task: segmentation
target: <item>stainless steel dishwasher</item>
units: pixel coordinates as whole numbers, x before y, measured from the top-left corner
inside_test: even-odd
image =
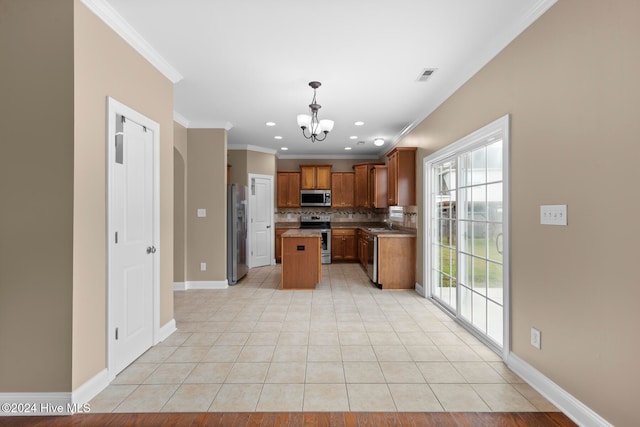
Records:
[[[367,257],[367,273],[369,278],[376,286],[381,287],[378,283],[378,237],[372,234],[368,234],[368,244],[367,246],[368,250]]]

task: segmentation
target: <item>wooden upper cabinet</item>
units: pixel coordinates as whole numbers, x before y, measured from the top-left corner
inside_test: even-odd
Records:
[[[354,179],[355,174],[352,172],[336,172],[331,174],[332,207],[354,207]]]
[[[370,166],[370,193],[371,207],[376,208],[384,208],[388,207],[387,200],[387,181],[388,169],[386,166],[378,165]]]
[[[328,190],[331,189],[331,165],[300,165],[301,175],[301,189],[324,189]]]
[[[368,186],[369,178],[368,164],[358,164],[353,167],[355,172],[354,193],[354,199],[355,207],[369,207],[369,184]]]
[[[416,180],[415,161],[416,147],[397,147],[387,154],[388,162],[388,179],[387,200],[389,206],[411,206],[416,204]]]
[[[277,207],[300,207],[300,172],[277,172]]]
[[[354,165],[353,168],[355,172],[354,189],[354,206],[368,208],[372,207],[372,201],[370,195],[370,167],[377,165],[384,165],[381,163],[374,163],[368,162]]]

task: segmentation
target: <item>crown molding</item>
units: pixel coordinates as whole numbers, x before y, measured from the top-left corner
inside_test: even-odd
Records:
[[[233,128],[233,124],[227,121],[189,121],[189,128],[196,129],[222,129],[229,130]]]
[[[227,146],[227,150],[242,150],[258,152],[275,155],[277,152],[277,150],[253,145],[239,144],[230,144]]]
[[[363,155],[330,155],[316,154],[312,155],[298,154],[278,154],[277,157],[279,159],[312,159],[343,160],[357,159],[358,160],[376,160],[380,158],[380,156],[375,154]]]
[[[104,0],[80,0],[84,5],[98,17],[117,34],[121,37],[135,50],[149,62],[168,79],[174,84],[182,80],[183,76],[170,64],[130,25],[126,21],[113,7]]]
[[[173,111],[173,118],[174,122],[175,122],[186,128],[190,128],[189,127],[190,122],[184,116],[179,113],[175,111]]]

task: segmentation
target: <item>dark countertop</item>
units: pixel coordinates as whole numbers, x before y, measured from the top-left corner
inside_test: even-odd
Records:
[[[416,231],[409,229],[402,229],[394,228],[393,230],[373,231],[368,230],[368,228],[386,228],[386,224],[378,222],[331,222],[331,229],[359,229],[368,233],[381,237],[411,237],[416,236]],[[274,224],[276,229],[296,229],[300,227],[300,222],[279,222]]]

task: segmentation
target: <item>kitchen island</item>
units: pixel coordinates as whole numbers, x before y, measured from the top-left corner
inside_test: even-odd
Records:
[[[321,264],[321,233],[319,230],[307,229],[290,229],[282,234],[281,251],[282,249],[282,274],[281,289],[315,289],[316,284],[320,282],[322,273]]]

